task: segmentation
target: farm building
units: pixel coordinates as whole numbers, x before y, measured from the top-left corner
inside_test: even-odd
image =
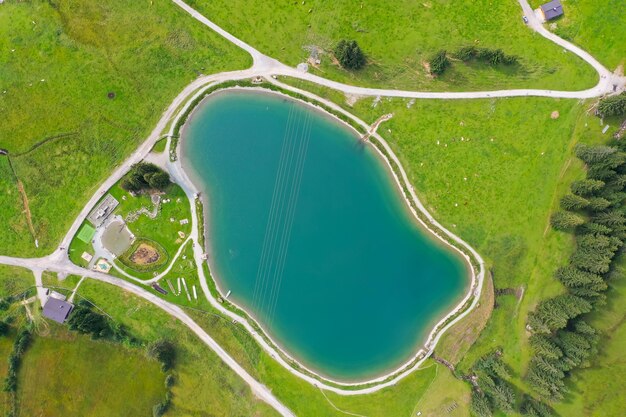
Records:
[[[563,8],[560,0],[553,0],[541,6],[540,9],[543,16],[546,21],[554,19],[564,14]]]
[[[73,305],[65,300],[51,296],[49,296],[43,309],[43,315],[46,317],[59,323],[64,323],[73,309]]]

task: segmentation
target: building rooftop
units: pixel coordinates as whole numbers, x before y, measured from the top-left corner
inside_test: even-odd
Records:
[[[88,216],[87,219],[89,221],[96,227],[100,227],[113,211],[119,204],[119,203],[111,194],[107,194],[103,200],[94,208]]]
[[[550,20],[555,18],[564,14],[563,8],[560,0],[553,0],[541,6],[542,11],[546,20]]]
[[[43,309],[43,315],[46,317],[59,323],[64,323],[73,309],[73,305],[70,303],[60,299],[52,297],[48,297],[47,301]]]

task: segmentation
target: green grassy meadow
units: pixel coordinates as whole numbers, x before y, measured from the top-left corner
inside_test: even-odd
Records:
[[[626,37],[626,25],[624,25],[624,17],[626,13],[626,4],[621,0],[605,0],[601,1],[587,0],[567,0],[564,4],[564,16],[555,21],[556,27],[553,31],[562,38],[573,42],[585,49],[609,69],[613,71],[619,66],[626,64],[626,45],[624,41]],[[534,8],[538,7],[544,1],[534,0],[530,2]]]
[[[160,115],[182,88],[199,75],[247,67],[252,62],[248,56],[193,19],[168,0],[111,1],[73,0],[21,2],[10,0],[0,6],[0,93],[0,113],[4,116],[0,128],[0,145],[11,153],[13,165],[28,195],[34,228],[41,248],[36,250],[22,212],[24,208],[4,157],[0,157],[0,203],[3,209],[0,215],[0,253],[11,255],[43,255],[49,252],[61,238],[80,209],[99,184],[152,130]]]
[[[28,289],[35,286],[35,280],[31,271],[23,268],[4,265],[0,265],[0,298],[18,294],[23,292]]]
[[[21,416],[98,416],[126,416],[130,417],[151,415],[153,405],[162,400],[165,394],[164,374],[160,369],[160,363],[147,359],[141,349],[125,347],[119,344],[101,341],[93,341],[88,337],[69,332],[64,327],[51,323],[48,335],[35,337],[32,344],[25,353],[18,377],[18,390],[17,394]]]
[[[293,67],[309,58],[311,45],[330,52],[341,38],[357,40],[367,57],[368,65],[360,71],[349,72],[339,68],[327,53],[321,56],[321,66],[313,72],[322,76],[351,84],[416,90],[451,91],[531,87],[569,90],[586,89],[598,81],[593,69],[572,54],[534,33],[523,24],[521,7],[515,1],[467,0],[463,1],[433,0],[418,2],[404,0],[359,2],[343,0],[330,3],[319,0],[298,1],[190,0],[189,4],[219,25],[264,53]],[[520,56],[520,65],[510,68],[454,62],[452,68],[442,77],[433,79],[423,65],[441,48],[451,52],[468,45],[505,49],[506,53]]]
[[[173,404],[166,416],[189,416],[202,415],[225,416],[276,416],[275,412],[264,403],[254,398],[247,385],[188,329],[155,306],[115,287],[88,279],[81,286],[78,293],[89,300],[128,328],[135,335],[145,340],[153,340],[164,337],[174,341],[179,349],[175,369],[176,383],[173,388]]]

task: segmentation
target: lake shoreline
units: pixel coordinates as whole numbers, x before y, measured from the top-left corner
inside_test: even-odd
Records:
[[[219,95],[254,91],[255,93],[275,96],[302,104],[306,104],[317,113],[339,125],[343,128],[348,127],[352,129],[350,134],[357,134],[356,141],[362,134],[352,126],[324,109],[311,103],[291,97],[282,93],[260,88],[244,88],[230,87],[225,89],[215,91],[209,94],[198,103],[183,126],[179,146],[184,149],[187,124],[196,116],[198,111],[207,99]],[[434,232],[419,219],[411,215],[411,220],[421,229],[425,231],[425,235],[438,245],[446,247],[447,251],[451,245],[454,249],[451,253],[460,257],[466,270],[466,274],[473,276],[473,269],[467,259],[458,249],[442,239],[438,234]],[[370,143],[374,149],[376,158],[386,163],[384,171],[390,179],[395,179],[396,185],[390,184],[395,193],[399,192],[405,201],[402,206],[412,212],[413,210],[407,198],[399,184],[399,180],[386,156],[377,147]],[[410,362],[400,361],[405,364],[399,367],[396,364],[388,367],[388,371],[380,372],[383,376],[375,379],[387,377],[391,374],[397,374],[399,370],[404,369],[418,358],[422,350],[432,336],[432,332],[411,347],[411,352],[419,351],[410,358]],[[208,185],[204,183],[205,187],[201,187],[205,213],[205,235],[207,250],[212,258],[213,251],[211,237],[211,229],[209,212],[210,208],[210,199]],[[446,306],[441,308],[433,319],[429,321],[428,328],[433,328],[447,316],[457,302],[451,302],[452,306]],[[294,359],[283,347],[270,337],[265,329],[253,315],[237,303],[234,304],[245,312],[259,325],[267,337],[289,358]],[[218,290],[223,297],[225,284],[220,278],[220,272],[216,271],[214,263],[210,262],[210,269]],[[198,179],[198,175],[184,158],[184,151],[180,151],[181,157],[185,165],[184,169],[188,173],[194,184],[204,184]],[[303,365],[302,367],[323,378],[327,378],[324,373]],[[467,292],[472,285],[472,280],[466,280],[463,293]],[[342,380],[337,384],[346,384],[359,383],[356,381]],[[296,358],[295,362],[300,363]]]

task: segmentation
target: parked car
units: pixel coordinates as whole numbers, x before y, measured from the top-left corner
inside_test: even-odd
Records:
[[[528,16],[523,16],[523,20],[525,24],[526,22],[526,25],[529,21],[527,17]]]

